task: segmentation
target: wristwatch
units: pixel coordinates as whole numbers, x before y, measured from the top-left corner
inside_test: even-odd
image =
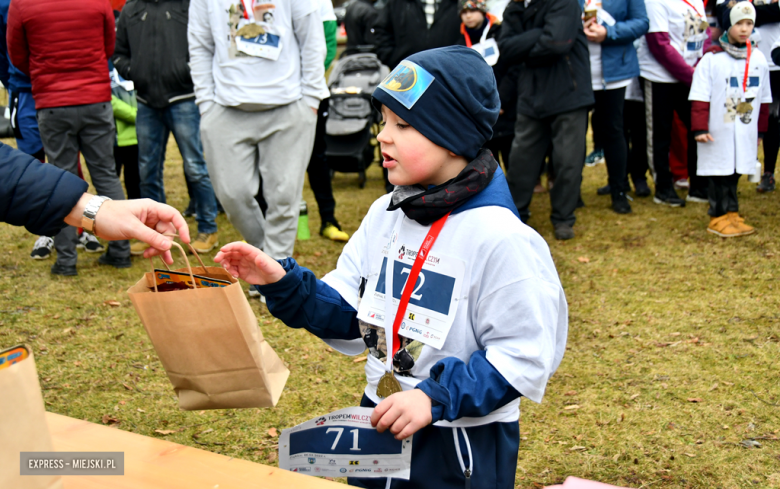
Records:
[[[104,202],[111,199],[104,196],[93,196],[88,202],[84,210],[81,222],[82,227],[89,232],[95,233],[95,227],[96,229],[95,221],[96,215]]]

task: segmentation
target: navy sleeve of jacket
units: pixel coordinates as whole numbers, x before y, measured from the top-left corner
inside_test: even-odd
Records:
[[[270,312],[291,328],[303,328],[320,338],[327,339],[354,339],[361,338],[355,309],[340,296],[337,291],[322,281],[317,279],[313,272],[301,266],[291,257],[279,261],[287,273],[281,280],[275,283],[262,286],[255,286],[260,293],[264,295]]]
[[[8,57],[7,44],[6,40],[7,26],[6,22],[7,12],[6,10],[5,15],[0,15],[0,81],[7,89],[9,85],[10,73],[9,71],[10,67],[10,63]]]
[[[67,225],[64,220],[83,194],[88,188],[88,184],[76,176],[49,164],[44,164],[33,157],[4,144],[0,143],[0,221],[19,226],[24,226],[32,233],[38,235],[54,236]]]
[[[468,363],[453,357],[448,357],[436,363],[430,370],[430,377],[416,386],[428,395],[433,401],[432,414],[433,422],[441,420],[451,421],[464,417],[482,417],[522,396],[498,371],[486,358],[486,351],[480,350],[472,354]]]

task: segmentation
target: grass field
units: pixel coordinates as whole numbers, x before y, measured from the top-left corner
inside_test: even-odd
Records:
[[[536,195],[530,224],[548,241],[571,307],[567,353],[540,406],[524,400],[521,406],[521,440],[516,483],[520,488],[535,488],[561,481],[570,475],[636,488],[780,488],[780,302],[778,225],[780,192],[760,196],[744,178],[740,185],[741,212],[759,233],[727,241],[706,233],[706,205],[692,204],[679,210],[654,205],[650,199],[635,199],[632,215],[618,216],[609,209],[609,198],[596,196],[596,188],[606,182],[604,165],[585,169],[582,195],[587,207],[577,212],[576,240],[556,243],[549,220],[549,196]],[[48,271],[53,259],[39,263],[28,258],[35,237],[23,229],[0,224],[0,346],[24,342],[33,346],[47,410],[260,463],[276,465],[276,432],[326,412],[357,404],[364,386],[363,364],[338,354],[304,331],[292,330],[270,316],[263,304],[250,299],[265,337],[291,369],[290,379],[276,409],[181,412],[166,376],[125,292],[150,266],[144,259],[135,259],[132,269],[118,270],[97,265],[97,255],[80,254],[78,278],[53,277]],[[356,174],[337,174],[333,182],[339,220],[351,235],[373,201],[383,193],[381,171],[373,166],[365,189],[358,189]],[[296,244],[296,259],[321,276],[334,267],[342,246],[316,236],[319,224],[315,201],[307,185],[304,195],[309,205],[313,239]],[[178,150],[170,143],[165,176],[169,203],[182,210],[188,203]],[[219,221],[221,243],[241,239],[222,214]],[[747,448],[745,440],[756,440],[762,448]]]

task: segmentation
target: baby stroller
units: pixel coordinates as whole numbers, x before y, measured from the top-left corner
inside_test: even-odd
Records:
[[[329,83],[330,95],[329,113],[326,125],[326,153],[328,165],[332,171],[345,172],[359,172],[359,187],[364,188],[366,182],[365,171],[374,159],[374,147],[371,143],[373,126],[379,122],[379,115],[370,102],[372,93],[376,87],[389,73],[389,69],[380,62],[374,53],[360,53],[343,57],[336,64],[331,73]]]

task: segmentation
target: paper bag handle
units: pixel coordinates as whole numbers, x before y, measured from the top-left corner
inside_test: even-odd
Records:
[[[192,282],[192,288],[194,291],[196,282],[195,281],[193,272],[189,261],[183,248],[179,244],[172,240],[171,245],[176,246],[181,252],[184,257]],[[151,266],[153,283],[155,292],[158,292],[155,276],[154,278],[154,265],[153,260],[154,259],[150,258],[150,264]],[[166,263],[166,268],[170,269]],[[202,260],[200,265],[203,265]],[[200,260],[199,256],[198,258],[199,262]],[[205,265],[204,267],[203,267],[205,272]]]

